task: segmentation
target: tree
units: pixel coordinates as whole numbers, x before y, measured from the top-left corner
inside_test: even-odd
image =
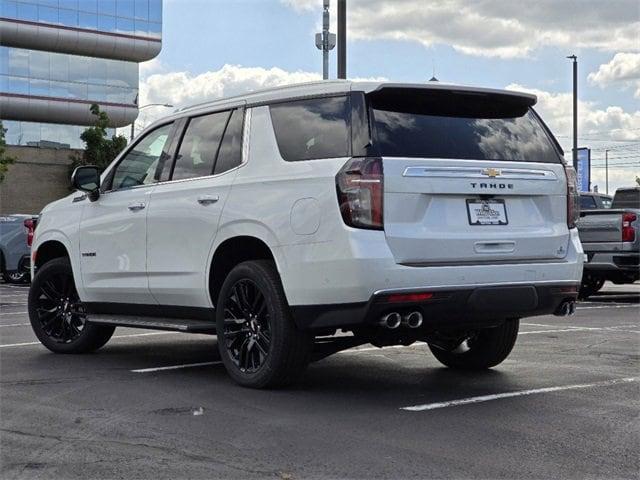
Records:
[[[121,135],[114,135],[109,139],[107,136],[107,130],[109,123],[109,118],[106,112],[101,111],[97,104],[91,104],[90,111],[95,117],[95,121],[94,126],[86,128],[80,137],[85,144],[85,148],[81,155],[77,153],[71,156],[72,163],[70,167],[71,172],[77,167],[83,165],[94,165],[104,170],[127,145],[127,139]]]
[[[15,158],[11,156],[6,153],[6,149],[5,134],[6,130],[3,126],[0,120],[0,184],[4,181],[9,165],[15,163]]]

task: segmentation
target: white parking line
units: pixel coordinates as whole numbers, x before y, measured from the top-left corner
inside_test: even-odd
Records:
[[[182,334],[182,332],[167,332],[164,331],[160,332],[154,332],[134,334],[120,335],[113,336],[112,339],[126,338],[135,337],[150,336],[157,335],[178,334]],[[0,345],[0,348],[13,347],[28,346],[37,345],[41,345],[41,342],[23,342],[25,343],[7,344]]]
[[[587,307],[577,307],[577,310],[599,309],[616,308],[616,309],[621,308],[633,308],[640,309],[640,306],[636,304],[616,304],[614,305],[595,306]]]
[[[25,311],[21,311],[19,312],[8,312],[0,313],[0,316],[11,315],[17,315],[26,314],[29,312]]]
[[[594,388],[610,386],[640,381],[640,377],[628,377],[592,383],[550,387],[510,392],[472,397],[457,400],[410,406],[400,408],[401,410],[412,411],[423,411],[486,402],[506,398],[561,391],[568,390]]]
[[[177,365],[161,367],[157,367],[131,370],[131,372],[138,373],[146,373],[159,371],[174,370],[188,368],[206,366],[214,365],[218,365],[224,363],[221,361],[213,361],[209,362],[204,362],[188,364]]]
[[[32,324],[28,323],[16,323],[14,324],[0,324],[0,328],[5,327],[10,327],[25,326],[29,326]]]
[[[588,331],[592,329],[590,329],[571,327],[570,328],[560,329],[539,330],[537,331],[524,331],[518,332],[518,335],[537,334],[550,333],[573,332]],[[596,330],[601,330],[600,328]]]

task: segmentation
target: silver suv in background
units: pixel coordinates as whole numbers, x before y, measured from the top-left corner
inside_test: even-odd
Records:
[[[0,272],[4,280],[9,283],[24,283],[28,281],[30,277],[30,249],[33,238],[36,219],[33,215],[14,214],[0,216]]]

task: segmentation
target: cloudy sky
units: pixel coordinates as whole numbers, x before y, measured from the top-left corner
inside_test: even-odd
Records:
[[[608,148],[610,161],[609,189],[631,184],[640,171],[640,2],[636,0],[402,0],[348,0],[348,77],[371,78],[423,83],[434,74],[444,82],[530,91],[538,96],[538,109],[568,153],[571,147],[571,63],[565,57],[573,53],[579,56],[579,146],[592,148],[592,182],[604,191],[604,152]],[[314,45],[314,34],[321,29],[322,0],[164,0],[163,50],[157,58],[141,65],[140,103],[170,103],[178,107],[273,85],[321,79],[321,55]],[[138,121],[139,128],[167,111],[153,106],[142,111]],[[331,76],[335,77],[335,49],[331,55]],[[332,0],[332,29],[335,33],[335,0]]]

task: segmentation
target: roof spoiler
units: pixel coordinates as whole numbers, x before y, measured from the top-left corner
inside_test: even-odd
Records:
[[[528,107],[534,106],[537,102],[537,96],[529,93],[511,90],[471,87],[447,84],[439,84],[434,82],[429,84],[417,84],[385,83],[381,84],[376,88],[367,94],[375,97],[379,91],[380,92],[391,90],[410,90],[419,91],[427,93],[428,91],[443,93],[447,92],[451,94],[466,95],[472,96],[476,95],[481,96],[497,96],[511,99],[516,102],[520,102]]]

